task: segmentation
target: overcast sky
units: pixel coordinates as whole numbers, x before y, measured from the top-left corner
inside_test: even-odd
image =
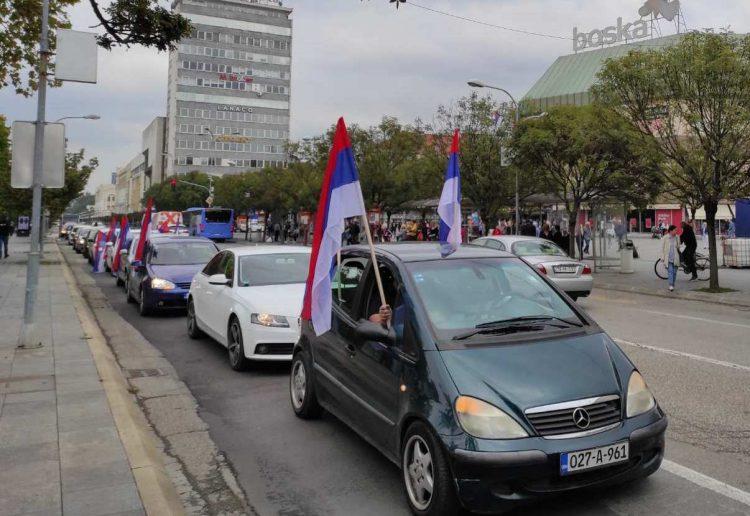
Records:
[[[514,33],[434,14],[407,4],[397,10],[385,0],[286,0],[284,4],[294,9],[291,139],[318,134],[343,114],[348,123],[371,124],[388,114],[409,122],[418,117],[430,122],[437,106],[448,103],[470,92],[465,82],[474,77],[503,87],[521,98],[559,55],[572,53],[572,42]],[[102,116],[100,121],[67,120],[68,149],[86,148],[87,155],[98,156],[101,165],[88,184],[90,191],[110,178],[112,172],[140,152],[141,131],[155,116],[166,115],[167,54],[143,48],[99,50],[98,85],[66,83],[62,88],[48,90],[47,119],[94,113]],[[419,4],[499,25],[571,37],[574,25],[586,31],[615,24],[618,16],[626,23],[637,19],[641,0],[417,0]],[[746,0],[682,0],[688,28],[727,27],[737,32],[750,32],[750,2]],[[10,121],[35,119],[36,98],[25,99],[8,89],[0,90],[0,111]],[[95,23],[88,2],[81,2],[71,14],[74,29],[86,30]],[[675,28],[662,21],[663,34],[673,33]]]

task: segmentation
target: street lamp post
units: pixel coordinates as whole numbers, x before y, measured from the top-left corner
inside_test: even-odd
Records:
[[[487,88],[497,90],[506,94],[511,100],[515,108],[514,123],[514,128],[517,126],[520,120],[520,109],[519,105],[513,96],[506,90],[500,87],[489,85],[477,80],[468,81],[468,85],[475,88]],[[518,170],[515,166],[515,230],[517,235],[519,234],[520,226],[520,212],[519,185]]]
[[[102,117],[96,114],[87,114],[89,115],[75,116],[68,116],[60,118],[55,121],[55,123],[57,123],[63,120],[70,119],[79,119],[94,120],[98,120]]]

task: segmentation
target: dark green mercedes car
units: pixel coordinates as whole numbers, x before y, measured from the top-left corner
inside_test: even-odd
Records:
[[[314,418],[324,408],[341,419],[401,468],[406,498],[413,512],[420,515],[452,515],[461,507],[478,512],[498,512],[527,500],[586,487],[601,486],[646,477],[660,468],[667,420],[633,363],[599,326],[541,274],[512,254],[467,245],[443,260],[436,244],[385,244],[377,248],[377,261],[391,315],[386,327],[377,320],[381,303],[368,248],[345,247],[332,280],[333,312],[331,330],[317,337],[309,321],[303,321],[301,335],[295,349],[290,379],[291,406],[300,418]]]

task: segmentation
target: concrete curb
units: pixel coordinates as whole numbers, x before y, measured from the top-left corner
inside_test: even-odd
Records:
[[[156,443],[156,437],[130,392],[128,383],[118,365],[112,352],[107,345],[106,340],[73,277],[70,267],[57,249],[58,254],[63,265],[63,273],[71,293],[71,299],[85,334],[89,337],[87,341],[102,382],[118,432],[130,464],[145,511],[150,515],[181,515],[185,514],[181,500],[170,478]]]
[[[594,286],[594,290],[598,289],[632,293],[651,296],[692,301],[706,302],[714,304],[744,308],[750,308],[750,296],[748,296],[748,301],[738,300],[722,294],[713,294],[689,291],[676,291],[671,293],[665,290],[659,290],[640,287],[633,287],[615,284],[605,283],[595,280]]]

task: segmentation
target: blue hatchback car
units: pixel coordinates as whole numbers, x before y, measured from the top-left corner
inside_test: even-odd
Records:
[[[169,235],[160,236],[152,235],[144,250],[142,261],[133,261],[127,273],[125,288],[128,302],[138,303],[140,315],[146,316],[158,308],[185,308],[191,282],[196,273],[200,272],[210,260],[220,250],[209,238]]]

